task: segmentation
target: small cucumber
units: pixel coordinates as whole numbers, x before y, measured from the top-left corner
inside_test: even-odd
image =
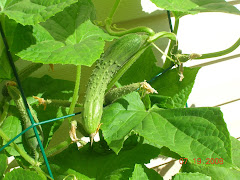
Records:
[[[92,142],[97,130],[99,126],[102,115],[103,109],[104,95],[108,84],[114,75],[134,54],[138,52],[138,51],[147,40],[147,36],[144,36],[136,34],[128,34],[123,36],[117,40],[107,49],[102,58],[98,60],[89,81],[87,88],[85,99],[83,105],[84,109],[82,113],[83,124],[85,131],[89,134],[91,138],[91,142]]]
[[[112,103],[123,96],[128,94],[136,90],[140,87],[140,83],[132,83],[132,84],[117,88],[111,89],[105,96],[104,105],[107,105]]]
[[[8,92],[11,97],[14,101],[18,110],[19,110],[21,117],[23,129],[25,129],[32,125],[32,124],[26,111],[23,100],[17,87],[13,86],[7,86]],[[30,149],[29,153],[37,159],[38,159],[39,155],[38,149],[39,150],[38,142],[33,129],[29,129],[24,135],[27,145],[27,149]],[[39,122],[35,113],[32,107],[29,105],[30,110],[35,121],[35,122]],[[42,139],[43,141],[43,133],[41,127],[42,126],[37,126],[38,132],[39,134],[40,132],[40,136]]]

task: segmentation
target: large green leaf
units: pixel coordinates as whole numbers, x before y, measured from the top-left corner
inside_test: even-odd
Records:
[[[224,0],[184,0],[186,1],[178,0],[151,0],[155,5],[166,10],[174,11],[174,12],[177,16],[181,16],[187,14],[195,14],[201,12],[222,12],[227,13],[236,14],[240,15],[240,11],[235,7]]]
[[[14,55],[24,49],[25,49],[36,42],[36,41],[32,34],[33,33],[33,29],[32,26],[26,25],[27,26],[20,25],[22,24],[17,23],[13,20],[8,18],[7,16],[3,16],[1,20],[1,24],[2,24],[5,35],[6,36],[10,52]]]
[[[211,180],[211,177],[205,175],[200,173],[180,173],[176,174],[173,178],[173,180]]]
[[[160,72],[164,70],[163,69],[159,67],[155,66],[157,61],[154,55],[151,47],[145,50],[145,51],[137,60],[126,72],[121,78],[119,81],[121,85],[127,85],[136,82],[142,82],[145,80],[149,81],[151,79]]]
[[[188,162],[194,162],[194,158],[196,159],[201,158],[202,162],[202,165],[207,162],[207,158],[223,158],[224,162],[223,166],[229,167],[232,166],[231,151],[231,144],[228,131],[221,112],[218,108],[184,108],[164,110],[155,107],[150,110],[148,118],[145,118],[139,126],[134,129],[140,135],[147,139],[147,141],[152,143],[168,147],[170,150],[175,152],[184,157],[188,158]]]
[[[97,26],[96,26],[91,22],[95,17],[95,11],[93,5],[90,0],[80,0],[79,2],[72,5],[60,13],[49,19],[45,22],[38,25],[34,26],[34,35],[37,40],[37,44],[31,46],[18,54],[21,58],[27,60],[35,62],[40,62],[46,64],[70,64],[91,66],[100,56],[103,52],[105,40],[110,41],[115,38],[107,34],[101,29]]]
[[[185,66],[184,71],[184,79],[180,82],[179,79],[178,69],[174,69],[170,70],[156,79],[156,80],[151,83],[152,87],[157,90],[159,95],[166,96],[168,96],[172,98],[174,105],[174,107],[178,108],[181,107],[185,107],[185,105],[190,94],[192,90],[197,73],[199,69],[200,68],[186,68]]]
[[[31,96],[36,96],[41,97],[45,99],[52,99],[71,100],[71,99],[73,92],[74,86],[74,82],[68,81],[66,80],[54,79],[46,75],[41,78],[36,78],[30,77],[24,80],[22,83],[23,88],[29,104],[33,107],[37,114],[39,121],[43,121],[63,116],[68,114],[68,108],[66,108],[59,106],[47,105],[46,110],[44,110],[44,107],[38,105],[38,101]],[[51,139],[53,134],[59,127],[62,123],[63,119],[53,122],[42,125],[42,127],[44,135],[44,147],[46,147]],[[9,111],[16,116],[20,118],[21,118],[19,113],[15,113],[18,112],[18,111],[15,106],[11,106]]]
[[[11,139],[13,138],[21,132],[22,130],[21,122],[19,118],[14,116],[10,116],[6,118],[1,127],[1,128],[7,136]],[[9,146],[4,149],[11,155],[14,156],[18,156],[20,155],[15,149],[10,146]],[[22,142],[22,136],[19,137],[19,138],[14,141],[19,147],[21,149],[25,151]],[[3,144],[5,144],[8,142],[4,141],[3,140]]]
[[[35,43],[35,39],[32,35],[32,27],[30,26],[24,26],[15,22],[15,21],[10,19],[6,16],[0,16],[1,18],[1,22],[7,41],[9,47],[9,51],[10,51],[14,61],[18,59],[18,58],[15,54]],[[0,37],[0,79],[11,79],[12,77],[12,71],[8,58],[6,54],[6,49],[1,36]]]
[[[183,157],[188,158],[188,161],[192,162],[196,159],[201,158],[202,162],[206,163],[207,158],[223,158],[225,163],[222,165],[227,167],[232,166],[231,151],[231,144],[228,131],[221,112],[218,108],[192,108],[166,109],[168,110],[161,109],[155,106],[146,112],[145,108],[138,94],[136,93],[132,93],[115,102],[115,103],[104,109],[102,121],[103,124],[101,128],[103,132],[104,137],[111,149],[118,153],[122,147],[124,141],[131,131],[132,129],[139,135],[144,137],[149,144],[159,147],[166,146],[172,151],[177,153]]]
[[[14,169],[14,170],[6,174],[6,177],[5,175],[4,180],[28,180],[32,179],[37,180],[43,180],[43,178],[36,173],[36,172],[20,168],[16,169]]]
[[[88,144],[78,151],[77,147],[74,145],[70,146],[65,150],[59,154],[49,159],[50,164],[52,168],[53,174],[56,179],[63,179],[63,177],[69,174],[75,175],[79,179],[115,179],[127,179],[132,176],[134,169],[135,164],[141,164],[148,163],[151,159],[156,157],[159,153],[159,149],[149,145],[145,144],[140,144],[129,150],[122,151],[117,155],[111,151],[104,153],[96,152],[96,147],[100,143],[94,143],[93,148]],[[149,170],[144,173],[148,174]]]
[[[6,48],[5,48],[1,35],[0,37],[0,81],[1,83],[1,79],[11,79],[12,75],[12,70],[8,60],[6,52]]]
[[[136,92],[134,92],[117,101],[113,104],[104,109],[104,111],[103,116],[101,121],[103,124],[101,127],[104,137],[104,138],[107,142],[110,148],[117,153],[121,150],[124,141],[127,137],[131,130],[135,127],[142,121],[146,118],[147,114],[145,110],[145,107],[141,100],[139,94]]]
[[[32,25],[36,24],[40,22],[43,22],[52,16],[59,12],[60,12],[66,7],[78,1],[76,0],[50,0],[46,1],[38,0],[30,0],[32,1],[26,0],[1,0],[0,5],[0,13],[3,13],[7,15],[10,19],[14,19],[15,21],[24,25]]]
[[[240,142],[234,138],[232,137],[231,136],[232,148],[232,155],[233,163],[238,166],[234,168],[229,168],[223,167],[224,163],[225,163],[225,159],[223,157],[223,164],[216,167],[210,166],[200,166],[196,164],[191,163],[183,164],[182,169],[183,172],[198,172],[211,176],[212,180],[231,180],[240,179],[240,166],[239,164],[240,160],[239,156],[240,152]]]
[[[2,151],[0,154],[0,165],[1,163],[0,170],[0,179],[2,179],[4,173],[7,168],[7,158],[6,153],[5,155]]]

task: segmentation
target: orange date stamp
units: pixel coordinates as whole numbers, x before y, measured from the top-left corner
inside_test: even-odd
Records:
[[[204,159],[198,158],[196,159],[195,157],[193,160],[194,164],[208,164],[206,165],[215,164],[223,164],[223,158],[207,158],[203,160]],[[180,158],[179,161],[180,164],[186,164],[188,162],[188,158]]]

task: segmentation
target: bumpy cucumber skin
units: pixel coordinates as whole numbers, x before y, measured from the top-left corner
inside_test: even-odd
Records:
[[[91,139],[94,135],[99,125],[103,111],[104,94],[108,84],[116,72],[135,54],[146,41],[147,36],[143,36],[136,34],[127,34],[119,39],[111,46],[107,50],[102,58],[98,60],[95,68],[90,78],[87,88],[84,104],[84,109],[82,113],[83,124],[85,131],[90,134]]]
[[[20,92],[16,87],[12,86],[7,86],[8,92],[14,101],[19,111],[22,118],[22,120],[23,128],[25,129],[32,125],[32,124],[25,109],[24,103],[22,98],[21,97]],[[39,155],[39,147],[38,142],[33,129],[29,129],[24,135],[25,138],[27,143],[28,148],[30,148],[30,154],[36,159],[38,159]],[[30,105],[29,106],[30,110],[35,121],[36,122],[38,122],[38,120],[36,116],[34,111]],[[38,130],[40,133],[40,137],[43,142],[43,135],[42,131],[41,126],[37,126]]]
[[[116,88],[115,88],[111,90],[105,95],[104,104],[105,105],[111,104],[112,103],[123,96],[128,94],[136,90],[140,87],[140,83],[133,83],[122,87]]]

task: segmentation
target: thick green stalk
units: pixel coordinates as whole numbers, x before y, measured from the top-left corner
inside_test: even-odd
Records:
[[[175,40],[171,40],[170,43],[167,55],[172,58],[171,52],[173,47],[174,47],[175,44],[176,46],[177,41]],[[175,21],[173,33],[176,35],[177,35],[177,33],[179,25],[179,19],[177,18],[175,18]],[[163,64],[163,69],[165,69],[173,65],[174,63],[168,59],[166,59],[164,65]]]
[[[69,114],[72,114],[74,111],[74,109],[78,100],[79,95],[78,97],[80,84],[81,70],[81,65],[78,65],[77,68],[76,78],[74,91],[71,106],[70,104]],[[69,120],[70,122],[72,118],[69,118]]]

